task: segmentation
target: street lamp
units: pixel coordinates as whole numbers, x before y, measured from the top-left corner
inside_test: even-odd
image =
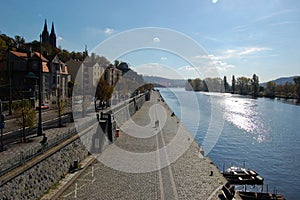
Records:
[[[3,135],[4,121],[4,115],[2,113],[2,102],[0,98],[0,122],[1,136],[1,147],[0,152],[3,151],[4,151],[3,139]]]
[[[59,122],[58,126],[60,127],[64,126],[62,124],[61,111],[62,107],[61,109],[62,106],[60,98],[61,93],[60,89],[59,74],[59,70],[56,70],[56,80],[57,78],[56,82],[57,81],[56,85],[57,83],[56,89],[57,87],[57,98],[58,114],[59,120],[58,124]]]
[[[42,36],[40,33],[40,59],[39,76],[39,104],[38,111],[39,115],[38,120],[38,127],[37,134],[38,136],[42,136],[43,135],[42,124],[42,66],[43,68],[42,63]]]
[[[7,66],[8,70],[9,86],[9,115],[12,115],[12,87],[11,72],[10,56],[10,51],[8,47],[7,52]]]
[[[34,91],[33,95],[34,99],[34,102],[36,101],[37,97],[36,99],[37,84],[37,80],[40,78],[36,76],[33,72],[29,72],[26,76],[25,78],[31,80],[36,80],[34,82],[35,85],[34,86],[33,92]],[[32,86],[32,81],[31,82],[29,85],[31,86],[30,90],[31,92]],[[35,107],[34,105],[35,108],[36,106],[36,103],[34,103]]]

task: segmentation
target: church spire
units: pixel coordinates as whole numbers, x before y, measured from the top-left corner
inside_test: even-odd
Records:
[[[47,20],[45,19],[44,27],[43,32],[48,32],[47,25]]]
[[[50,35],[55,35],[54,24],[54,22],[52,22],[52,26]]]
[[[42,43],[46,44],[47,43],[49,42],[49,33],[47,27],[47,22],[45,18],[44,28],[42,34]]]
[[[56,48],[56,36],[54,28],[54,22],[52,22],[52,26],[51,31],[49,38],[50,45],[55,48]]]

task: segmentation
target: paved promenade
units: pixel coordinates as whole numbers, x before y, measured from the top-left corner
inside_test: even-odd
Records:
[[[121,131],[120,136],[114,144],[108,146],[106,150],[101,154],[97,156],[97,160],[87,167],[83,173],[73,182],[69,188],[62,193],[59,199],[173,199],[219,199],[218,196],[221,192],[221,187],[226,182],[220,173],[212,163],[210,159],[201,155],[201,149],[190,134],[183,126],[176,116],[172,116],[172,112],[162,100],[157,92],[152,92],[151,100],[146,102],[138,112],[133,117],[120,127]]]

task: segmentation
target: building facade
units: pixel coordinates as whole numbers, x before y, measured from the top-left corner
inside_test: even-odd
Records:
[[[122,71],[118,69],[111,64],[105,69],[104,76],[104,78],[106,81],[108,85],[115,86],[118,81],[122,76]]]
[[[2,69],[0,74],[0,78],[5,82],[7,87],[1,88],[1,94],[0,98],[4,100],[10,100],[7,98],[11,98],[12,100],[25,99],[33,99],[37,107],[39,80],[39,71],[42,67],[42,103],[51,103],[59,95],[63,98],[67,97],[68,85],[68,81],[70,81],[70,76],[68,72],[68,67],[63,63],[59,60],[57,56],[51,59],[46,58],[38,52],[30,52],[26,53],[14,51],[9,51],[6,59],[1,63]],[[60,94],[57,93],[57,88],[60,88]]]

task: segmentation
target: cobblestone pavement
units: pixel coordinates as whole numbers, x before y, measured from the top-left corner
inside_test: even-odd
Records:
[[[225,180],[210,159],[203,156],[200,152],[201,149],[190,134],[183,126],[176,116],[171,115],[172,111],[168,107],[161,99],[158,93],[152,91],[151,101],[146,102],[138,112],[120,128],[122,133],[115,143],[109,146],[102,154],[98,155],[98,160],[86,169],[60,197],[60,199],[169,199],[217,199]]]

